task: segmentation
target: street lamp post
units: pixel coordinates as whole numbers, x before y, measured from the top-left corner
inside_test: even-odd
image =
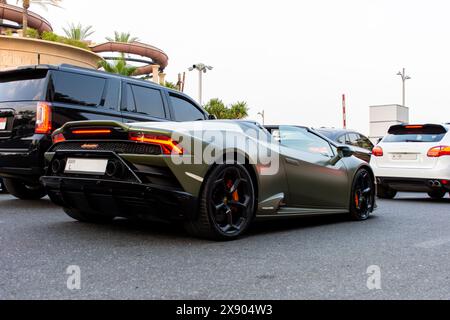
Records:
[[[402,89],[403,102],[403,106],[407,107],[406,106],[406,81],[411,79],[411,77],[407,75],[406,74],[406,70],[404,67],[403,70],[397,74],[397,75],[401,77],[403,86]]]
[[[265,123],[265,112],[263,109],[263,111],[258,113],[258,115],[262,117],[262,119],[263,123],[262,123],[264,127]]]
[[[202,104],[203,84],[203,76],[204,72],[206,74],[208,70],[213,70],[213,67],[206,65],[202,63],[198,63],[189,68],[189,71],[197,70],[199,73],[199,96],[198,101],[201,106]]]

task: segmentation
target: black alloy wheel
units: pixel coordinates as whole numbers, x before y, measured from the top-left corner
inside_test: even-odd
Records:
[[[367,220],[374,209],[375,201],[375,187],[374,182],[372,176],[369,171],[365,169],[360,169],[356,175],[354,180],[353,185],[351,196],[351,203],[350,212],[353,219],[360,221]]]
[[[199,237],[217,240],[234,240],[243,234],[248,228],[254,216],[255,200],[255,191],[251,177],[247,169],[243,166],[236,164],[217,166],[207,180],[202,194],[198,219],[187,224],[187,230],[192,234]]]

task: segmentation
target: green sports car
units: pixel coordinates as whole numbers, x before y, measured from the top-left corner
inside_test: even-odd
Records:
[[[206,121],[178,123],[170,122],[125,124],[111,121],[92,121],[68,123],[53,134],[54,144],[46,154],[48,166],[46,175],[41,180],[53,202],[61,206],[70,217],[83,222],[104,223],[120,217],[183,222],[188,232],[194,236],[217,240],[233,240],[244,234],[255,219],[265,219],[336,214],[347,214],[354,220],[366,220],[375,208],[375,181],[373,173],[369,165],[353,156],[353,152],[349,147],[338,145],[310,129],[296,126],[280,126],[262,127],[258,123],[247,121],[215,121]]]

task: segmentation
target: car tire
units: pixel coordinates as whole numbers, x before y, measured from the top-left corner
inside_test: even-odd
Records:
[[[378,198],[383,199],[393,199],[396,197],[397,193],[397,191],[390,188],[386,186],[380,185],[378,185],[377,188],[377,194]]]
[[[447,192],[444,190],[434,190],[430,192],[428,192],[429,197],[433,199],[440,199],[444,198]]]
[[[93,214],[91,213],[83,212],[79,210],[71,208],[63,208],[64,212],[70,217],[75,220],[85,223],[104,224],[110,223],[115,217],[111,216],[106,216]]]
[[[43,186],[39,183],[33,184],[28,183],[21,180],[16,179],[4,178],[4,184],[9,193],[19,199],[26,200],[38,200],[42,198],[47,194]]]
[[[206,180],[202,189],[199,201],[199,211],[196,219],[189,221],[185,224],[185,229],[193,236],[218,241],[228,241],[237,239],[243,235],[248,229],[254,218],[255,210],[255,191],[252,179],[248,171],[244,166],[235,163],[231,164],[220,165],[214,168]]]
[[[350,203],[350,215],[353,220],[359,221],[363,221],[368,219],[373,211],[375,206],[375,185],[374,180],[372,175],[368,169],[360,169],[356,174],[353,181],[352,188]]]

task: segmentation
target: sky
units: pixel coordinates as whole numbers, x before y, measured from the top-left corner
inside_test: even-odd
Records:
[[[369,134],[369,105],[402,104],[402,82],[397,74],[404,66],[412,79],[407,82],[407,104],[410,108],[410,118],[412,123],[439,122],[450,122],[450,18],[450,2],[446,0],[274,0],[167,0],[161,1],[143,0],[111,1],[93,0],[63,0],[63,8],[50,8],[47,12],[35,5],[31,10],[41,14],[49,20],[58,34],[70,22],[92,25],[96,33],[90,38],[96,42],[101,42],[116,31],[130,32],[145,42],[160,48],[168,54],[170,60],[166,72],[168,81],[176,82],[178,74],[199,61],[215,68],[204,77],[204,101],[217,97],[228,103],[245,100],[250,108],[250,119],[261,120],[257,113],[264,110],[266,115],[266,124],[298,124],[315,127],[342,127],[341,94],[347,94],[348,127]],[[186,93],[197,99],[198,74],[187,72]]]

